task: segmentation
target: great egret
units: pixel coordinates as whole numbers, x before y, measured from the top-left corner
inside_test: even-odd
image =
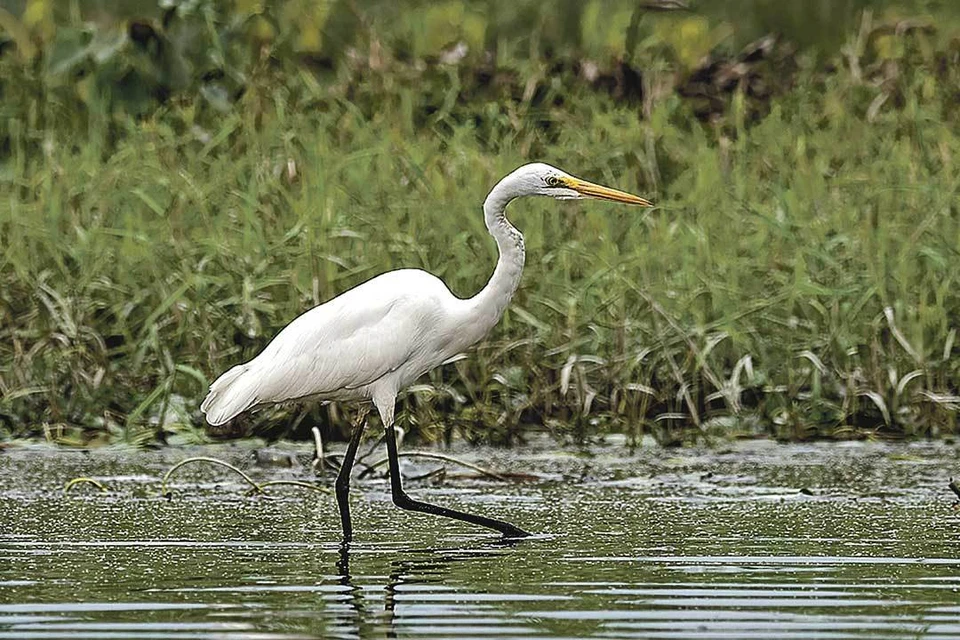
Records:
[[[348,445],[335,485],[345,543],[353,538],[348,499],[350,476],[371,400],[380,415],[385,431],[393,502],[400,508],[452,518],[493,529],[510,538],[530,535],[510,523],[410,499],[402,488],[394,426],[396,395],[422,375],[479,341],[498,322],[519,284],[525,257],[523,236],[503,215],[508,204],[517,197],[537,195],[563,199],[593,198],[644,206],[653,206],[643,198],[576,178],[548,164],[530,163],[515,170],[494,186],[483,205],[486,227],[497,243],[500,258],[487,285],[473,298],[461,299],[453,295],[439,278],[419,269],[402,269],[382,274],[300,315],[283,329],[258,356],[225,372],[212,385],[201,407],[210,425],[220,425],[254,406],[295,400],[362,401],[361,412]]]

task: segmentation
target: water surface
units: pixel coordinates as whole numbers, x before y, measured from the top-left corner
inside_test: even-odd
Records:
[[[294,489],[276,490],[273,499],[245,495],[245,486],[226,470],[205,466],[184,467],[174,479],[172,500],[158,495],[159,479],[171,464],[189,455],[213,455],[235,462],[259,479],[310,478],[308,469],[258,468],[246,447],[222,447],[199,450],[59,452],[45,448],[0,452],[0,638],[242,638],[255,639],[391,637],[686,638],[960,638],[960,513],[946,484],[960,469],[957,445],[776,445],[758,441],[721,450],[669,451],[652,448],[633,455],[621,447],[598,448],[585,453],[536,448],[517,451],[465,450],[452,453],[495,469],[534,474],[527,482],[491,482],[447,464],[447,476],[408,481],[409,492],[421,498],[506,519],[537,533],[533,539],[507,544],[481,530],[395,509],[386,479],[375,477],[355,483],[353,505],[356,542],[346,551],[340,550],[337,512],[332,497]],[[96,477],[111,489],[104,494],[85,486],[64,497],[63,482],[80,475]],[[409,477],[422,476],[442,463],[404,463]]]

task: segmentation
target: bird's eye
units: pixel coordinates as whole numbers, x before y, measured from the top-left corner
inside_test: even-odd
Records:
[[[561,180],[556,176],[548,176],[545,180],[547,186],[552,187],[561,187]]]

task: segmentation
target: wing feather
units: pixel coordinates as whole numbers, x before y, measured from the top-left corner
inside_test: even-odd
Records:
[[[219,424],[257,404],[280,402],[306,397],[331,397],[372,384],[429,351],[429,331],[443,302],[443,295],[453,298],[440,279],[418,270],[399,270],[377,277],[299,316],[280,332],[261,354],[243,366],[242,372],[231,370],[211,385],[211,393],[203,406],[211,423]],[[224,385],[220,380],[232,376]]]

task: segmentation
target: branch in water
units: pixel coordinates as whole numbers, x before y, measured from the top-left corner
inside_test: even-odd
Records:
[[[203,462],[218,465],[227,468],[241,476],[251,486],[253,493],[265,495],[264,489],[269,486],[277,486],[281,485],[301,487],[324,493],[330,493],[329,488],[293,480],[281,480],[269,481],[261,484],[256,482],[249,476],[238,468],[224,461],[214,458],[202,456],[185,459],[174,465],[164,476],[161,483],[161,495],[170,498],[171,494],[167,489],[167,482],[175,470],[188,463]]]
[[[70,492],[72,488],[80,484],[90,484],[98,488],[102,492],[107,492],[108,490],[105,485],[92,478],[86,477],[78,477],[67,482],[64,488],[64,495]]]
[[[418,457],[443,461],[459,465],[473,470],[485,476],[501,481],[509,481],[504,476],[471,463],[438,453],[413,451],[411,452],[400,452],[397,457]],[[370,465],[370,470],[374,469],[387,463],[389,458],[384,458],[375,462]],[[366,471],[361,476],[366,475]]]

